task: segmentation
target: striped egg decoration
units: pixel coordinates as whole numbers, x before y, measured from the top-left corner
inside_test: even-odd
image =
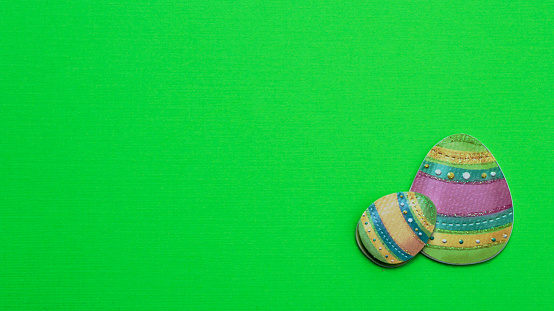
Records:
[[[363,253],[374,262],[382,266],[391,267],[402,265],[419,253],[428,241],[435,227],[436,215],[436,210],[432,201],[424,195],[413,192],[399,192],[384,196],[376,201],[367,208],[359,220],[356,232],[358,244]]]
[[[503,173],[490,151],[478,140],[468,134],[456,134],[447,137],[434,146],[424,159],[410,189],[423,194],[434,202],[437,210],[437,217],[435,230],[428,243],[422,252],[426,256],[443,263],[457,265],[465,265],[488,261],[503,250],[511,235],[513,220],[513,209],[511,195]]]

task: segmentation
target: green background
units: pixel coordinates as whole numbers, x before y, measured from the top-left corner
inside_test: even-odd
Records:
[[[553,2],[547,1],[417,1],[389,4],[384,1],[192,1],[48,1],[2,1],[0,14],[0,310],[200,310],[297,309],[440,310],[549,309],[554,302],[552,197],[553,149]],[[385,270],[369,262],[355,246],[354,227],[363,210],[380,196],[408,189],[424,156],[442,137],[463,131],[481,140],[497,158],[510,184],[515,210],[515,226],[510,244],[495,260],[466,268],[442,265],[420,255],[401,269]]]

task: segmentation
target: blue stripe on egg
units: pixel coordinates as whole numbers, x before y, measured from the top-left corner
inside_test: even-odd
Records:
[[[429,238],[425,232],[420,228],[415,220],[410,208],[409,207],[409,203],[405,194],[400,191],[397,195],[400,210],[406,221],[406,222],[410,227],[416,236],[421,239],[426,244]],[[409,219],[413,219],[410,223]],[[404,214],[404,212],[405,211],[408,213]],[[404,206],[401,205],[404,204]],[[421,235],[418,234],[421,233]]]
[[[383,224],[374,204],[370,204],[372,205],[368,209],[368,213],[371,215],[373,223],[376,229],[386,246],[400,259],[405,261],[414,257],[405,252],[398,246],[389,233]]]

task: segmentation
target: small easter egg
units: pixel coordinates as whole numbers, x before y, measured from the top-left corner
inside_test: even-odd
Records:
[[[511,195],[504,175],[493,155],[480,141],[469,135],[457,134],[445,138],[433,147],[422,163],[411,187],[411,191],[422,193],[432,200],[436,207],[437,215],[435,230],[432,238],[422,251],[424,255],[442,263],[457,265],[467,265],[486,261],[494,257],[504,249],[512,232],[513,210]],[[441,175],[434,174],[438,170],[448,173]]]
[[[384,267],[396,267],[406,263],[421,251],[428,241],[434,229],[436,220],[436,210],[432,201],[424,195],[413,192],[399,192],[384,196],[369,206],[361,216],[356,229],[356,238],[361,251],[373,262]]]

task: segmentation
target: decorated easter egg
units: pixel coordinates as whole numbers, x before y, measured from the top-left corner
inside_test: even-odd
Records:
[[[402,265],[419,253],[426,244],[434,229],[436,218],[436,210],[432,201],[424,195],[413,192],[399,192],[384,196],[369,206],[362,215],[356,229],[356,238],[361,251],[371,260],[380,266],[389,267],[394,267]]]
[[[422,193],[431,199],[436,206],[437,214],[435,230],[422,252],[427,256],[437,261],[449,264],[460,265],[474,264],[491,259],[503,250],[511,235],[513,219],[513,209],[511,195],[503,173],[490,151],[478,140],[466,134],[457,134],[445,138],[433,147],[422,162],[410,190]]]

